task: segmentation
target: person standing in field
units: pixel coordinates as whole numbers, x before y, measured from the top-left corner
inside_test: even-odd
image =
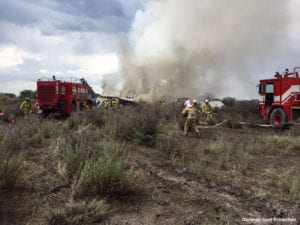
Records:
[[[183,108],[182,115],[183,115],[187,117],[186,120],[184,127],[184,136],[187,136],[190,130],[191,129],[192,129],[197,133],[198,137],[200,133],[197,126],[197,119],[196,110],[194,106],[192,104],[188,103],[184,109]]]
[[[20,108],[23,112],[24,113],[24,117],[25,119],[29,118],[29,117],[31,113],[31,105],[30,101],[28,97],[26,97],[24,101],[21,103]]]

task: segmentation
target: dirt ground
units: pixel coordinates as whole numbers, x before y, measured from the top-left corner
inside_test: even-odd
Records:
[[[220,177],[215,170],[214,159],[207,160],[207,167],[203,172],[195,173],[182,166],[170,162],[161,151],[153,148],[148,148],[132,145],[125,153],[126,163],[134,169],[136,188],[130,193],[115,197],[111,196],[105,198],[109,204],[109,210],[106,216],[93,224],[137,225],[146,224],[183,224],[187,225],[208,224],[300,224],[300,205],[299,201],[288,200],[271,193],[276,192],[276,187],[272,187],[258,172],[264,170],[267,166],[277,168],[283,165],[295,168],[298,175],[300,168],[300,149],[293,149],[293,153],[280,162],[277,156],[262,153],[253,160],[252,170],[245,175],[239,173],[232,169],[225,169]],[[57,173],[57,166],[54,162],[53,156],[47,147],[43,148],[37,148],[27,149],[26,164],[30,171],[35,171],[28,179],[21,181],[13,190],[8,190],[1,196],[0,215],[0,224],[11,225],[25,224],[32,225],[45,224],[45,218],[49,214],[49,209],[53,210],[63,208],[70,199],[71,193],[70,189],[59,177]],[[253,128],[245,126],[240,129],[228,129],[220,127],[201,129],[201,138],[187,137],[194,143],[207,143],[213,139],[217,139],[222,133],[228,141],[238,136],[249,135],[255,137],[267,134],[273,136],[278,135],[293,134],[298,139],[300,134],[299,127],[294,127],[287,130],[277,131],[270,128]],[[249,219],[264,219],[277,217],[278,221],[267,222],[245,221]],[[264,195],[260,197],[253,197],[253,193],[260,193],[259,190],[263,190]],[[281,219],[295,219],[291,222],[279,221]]]

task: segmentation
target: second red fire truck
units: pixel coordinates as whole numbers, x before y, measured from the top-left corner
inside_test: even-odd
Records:
[[[263,119],[269,121],[273,127],[278,128],[284,128],[290,123],[297,120],[300,116],[300,79],[298,71],[300,67],[295,67],[293,71],[289,71],[288,69],[283,73],[276,72],[273,78],[260,80],[259,87],[260,100],[259,107],[260,114]]]
[[[54,75],[52,78],[42,78],[37,81],[37,92],[36,97],[35,112],[43,114],[46,116],[50,113],[58,113],[67,115],[80,110],[84,108],[92,105],[92,99],[95,94],[92,89],[88,84],[85,79],[68,78],[56,79]]]

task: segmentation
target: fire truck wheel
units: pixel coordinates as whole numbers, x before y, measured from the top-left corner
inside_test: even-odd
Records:
[[[277,108],[273,110],[270,116],[270,121],[273,127],[276,128],[285,128],[286,124],[287,117],[283,109],[281,108]]]

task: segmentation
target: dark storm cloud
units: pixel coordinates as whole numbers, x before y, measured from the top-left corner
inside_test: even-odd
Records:
[[[25,1],[15,0],[14,1],[8,0],[0,0],[0,21],[14,24],[24,26],[28,25],[31,26],[33,25],[41,28],[43,34],[48,35],[53,35],[63,32],[76,31],[80,32],[84,31],[103,32],[111,33],[120,32],[126,32],[129,30],[133,14],[128,14],[128,11],[124,12],[121,2],[114,0],[90,0],[86,1],[80,0],[63,0],[65,1],[53,0],[36,1],[30,0]]]
[[[60,24],[54,24],[55,28],[59,30],[74,31],[103,31],[111,33],[120,32],[126,32],[130,29],[131,20],[128,16],[123,10],[121,3],[117,1],[113,0],[91,0],[87,1],[79,0],[68,0],[62,1],[56,0],[56,5],[52,9],[62,13],[73,17],[77,19],[77,24],[64,23]]]
[[[71,15],[84,16],[93,18],[97,19],[101,19],[107,16],[112,16],[112,15],[117,17],[124,18],[126,17],[124,12],[120,3],[114,0],[90,0],[86,1],[82,0],[65,0],[63,1],[57,0],[54,1],[58,3],[55,7],[56,10],[71,14]]]
[[[56,28],[61,30],[72,31],[84,31],[85,29],[83,25],[75,23],[62,23],[57,25],[56,24]]]
[[[3,21],[21,25],[24,25],[31,24],[37,21],[37,19],[33,11],[30,7],[30,5],[19,1],[15,1],[3,0],[4,1],[0,1],[0,21]]]

